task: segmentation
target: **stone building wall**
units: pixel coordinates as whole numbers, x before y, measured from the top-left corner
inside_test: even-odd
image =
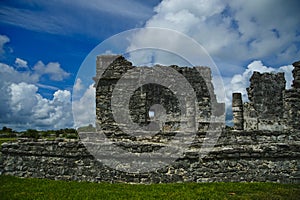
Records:
[[[183,182],[239,182],[264,181],[287,183],[300,183],[300,154],[299,150],[300,144],[299,132],[290,132],[250,131],[252,132],[240,131],[236,132],[230,131],[224,131],[212,151],[206,156],[202,158],[198,154],[204,138],[200,134],[198,139],[186,153],[168,166],[162,168],[152,172],[135,174],[136,173],[128,173],[110,168],[93,158],[80,141],[58,139],[54,141],[37,140],[39,141],[22,140],[10,143],[3,143],[1,149],[2,154],[1,158],[0,167],[1,174],[23,177],[28,177],[45,178],[59,180],[68,180],[102,182],[152,183]]]
[[[293,81],[292,88],[284,91],[284,115],[283,117],[287,126],[292,128],[293,129],[299,130],[300,128],[300,78],[300,61],[293,63],[294,68],[293,71],[293,75],[294,79]]]
[[[147,76],[151,76],[155,77],[155,72],[165,68],[170,68],[185,78],[191,86],[196,95],[197,99],[193,99],[183,88],[181,92],[185,102],[180,102],[172,90],[162,85],[153,83],[145,84],[134,91],[129,103],[129,108],[132,121],[141,126],[148,125],[151,121],[155,121],[159,111],[154,105],[160,105],[166,110],[166,122],[163,124],[159,134],[178,130],[179,126],[198,127],[198,131],[204,131],[208,129],[213,119],[220,130],[224,126],[224,122],[222,125],[222,116],[224,119],[225,107],[224,103],[218,103],[214,91],[210,68],[206,67],[179,67],[175,65],[169,66],[138,67],[138,69],[145,72],[141,73],[134,71],[137,67],[133,66],[131,62],[127,61],[124,57],[116,55],[102,55],[97,57],[97,70],[96,77],[94,77],[96,90],[96,108],[97,124],[105,132],[107,137],[118,139],[133,139],[129,136],[127,137],[120,128],[124,124],[117,123],[114,119],[111,102],[113,91],[116,91],[116,85],[126,72],[130,71],[131,74],[127,76],[126,81],[134,83],[132,87],[136,85]],[[162,77],[169,80],[168,84],[171,86],[181,87],[176,77],[169,73]],[[197,115],[188,115],[189,112],[194,112],[197,105],[199,111]],[[154,117],[150,119],[149,112],[154,112]],[[127,109],[120,105],[118,110]],[[153,72],[148,72],[150,68]],[[178,106],[182,103],[183,107]]]
[[[282,120],[284,111],[283,102],[283,94],[285,87],[286,82],[284,78],[284,73],[272,74],[274,73],[264,73],[254,72],[250,80],[250,87],[247,89],[249,101],[245,106],[244,113],[245,126],[244,124],[245,129],[260,130],[282,130],[284,129]]]
[[[243,110],[243,115],[234,116],[234,120],[240,126],[240,121],[243,120],[243,129],[248,130],[263,130],[280,131],[293,129],[298,130],[300,129],[299,116],[300,118],[300,88],[299,84],[300,80],[300,62],[293,63],[294,68],[293,73],[294,81],[291,89],[286,90],[285,87],[286,82],[284,78],[284,73],[264,73],[254,72],[250,80],[250,85],[247,89],[249,102],[244,103],[240,109]]]

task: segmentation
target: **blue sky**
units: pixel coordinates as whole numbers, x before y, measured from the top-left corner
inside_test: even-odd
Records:
[[[92,49],[108,38],[123,31],[135,28],[154,27],[168,28],[185,34],[201,44],[207,51],[217,65],[222,76],[225,87],[225,101],[230,115],[231,92],[236,91],[242,92],[245,100],[247,100],[245,88],[253,71],[282,71],[286,73],[288,89],[291,79],[292,63],[300,59],[300,3],[296,0],[260,0],[246,1],[234,0],[230,1],[210,0],[155,0],[149,1],[127,0],[114,0],[106,1],[102,0],[46,1],[31,0],[25,1],[18,0],[8,1],[0,1],[0,91],[5,94],[0,99],[0,126],[7,126],[17,130],[24,130],[29,128],[46,129],[56,129],[74,126],[71,105],[71,99],[74,85],[75,90],[80,90],[83,96],[79,101],[84,104],[93,102],[93,88],[76,79],[77,73],[83,61]],[[93,108],[89,109],[78,106],[78,112],[82,112],[82,116],[87,124],[92,120]],[[144,41],[153,41],[153,35],[146,34],[142,35]],[[161,38],[161,44],[165,39]]]

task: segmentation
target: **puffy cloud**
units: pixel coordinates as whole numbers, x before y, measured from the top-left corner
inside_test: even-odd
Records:
[[[4,63],[0,63],[0,83],[4,84],[4,82],[15,83],[25,82],[28,83],[37,83],[39,80],[40,76],[37,74],[33,73],[30,71],[19,72],[14,68]]]
[[[10,39],[5,35],[0,35],[0,54],[3,54],[5,52],[4,47],[4,45],[10,41]]]
[[[32,84],[22,82],[20,83],[13,83],[8,86],[7,102],[5,102],[8,106],[8,110],[0,118],[2,124],[6,124],[13,128],[18,127],[22,127],[22,129],[32,128],[43,129],[57,129],[69,127],[73,127],[73,121],[71,109],[70,91],[64,90],[59,90],[55,92],[52,99],[47,99],[42,97],[38,92],[38,87]]]
[[[66,90],[59,90],[55,92],[53,96],[54,96],[53,100],[55,101],[62,102],[70,102],[71,98],[70,93],[70,91]]]
[[[95,125],[96,112],[95,103],[95,89],[92,83],[86,90],[79,100],[75,101],[72,102],[73,113],[75,126],[77,128],[82,126],[86,126],[90,124]]]
[[[61,68],[59,63],[55,62],[49,62],[46,66],[42,61],[38,61],[34,66],[32,71],[27,65],[27,61],[23,60],[19,58],[16,58],[15,62],[17,69],[4,63],[0,63],[0,69],[1,75],[0,73],[1,78],[0,82],[3,81],[15,83],[25,82],[28,83],[38,83],[38,82],[42,76],[47,75],[49,76],[50,80],[59,81],[61,81],[66,78],[71,74],[65,71]],[[19,71],[18,70],[20,69],[27,69],[24,71],[25,70]]]
[[[9,102],[10,103],[10,107],[12,111],[12,116],[18,116],[16,117],[21,119],[32,115],[32,109],[37,103],[36,93],[38,89],[35,85],[29,84],[22,82],[17,84],[13,83],[9,86],[10,94],[11,98]]]
[[[51,100],[44,98],[37,94],[38,103],[37,104],[33,109],[33,116],[32,114],[33,121],[37,126],[49,129],[58,129],[62,128],[71,127],[73,126],[73,121],[71,109],[71,103],[70,98],[71,94],[70,91],[64,90],[57,90],[53,95],[53,99]]]
[[[258,0],[248,1],[232,0],[234,1],[210,0],[189,0],[185,1],[177,0],[163,0],[155,9],[156,14],[150,19],[146,23],[145,27],[157,27],[173,29],[188,35],[200,43],[216,61],[222,73],[232,72],[232,70],[225,66],[239,66],[255,59],[260,60],[267,60],[273,65],[281,65],[284,63],[291,63],[300,53],[300,33],[300,14],[297,10],[300,1],[292,0],[287,3],[282,0],[268,0],[262,1]],[[137,46],[139,41],[145,43],[145,41],[154,42],[160,41],[162,43],[172,38],[174,45],[181,42],[170,36],[147,34],[143,31],[133,39],[133,45]],[[188,46],[181,46],[184,52],[190,50]]]
[[[65,71],[61,68],[59,63],[55,62],[49,62],[46,66],[42,61],[38,61],[34,67],[33,68],[34,71],[41,76],[44,75],[48,75],[51,80],[59,81],[63,80],[63,79],[68,77],[70,74]]]
[[[41,64],[42,62],[37,63],[37,65],[42,67],[32,71],[27,65],[27,61],[17,58],[15,62],[16,68],[0,62],[0,91],[2,95],[0,97],[0,124],[3,126],[8,126],[17,130],[21,130],[30,128],[43,129],[59,129],[73,126],[73,120],[71,106],[71,95],[70,91],[64,90],[60,90],[51,86],[40,84],[39,81],[41,77],[46,74],[49,74],[56,77],[52,79],[60,80],[67,74],[63,70],[63,76],[59,74],[62,70],[58,64],[54,64],[50,63],[46,66]],[[55,90],[52,99],[43,98],[39,92],[39,87]],[[51,69],[53,65],[58,67]]]
[[[15,63],[17,67],[17,68],[21,68],[26,69],[28,68],[27,61],[24,60],[19,58],[16,58]]]
[[[77,78],[73,89],[75,90],[73,91],[77,91],[75,92],[82,90],[80,89],[84,89],[83,88],[82,82],[80,78]]]

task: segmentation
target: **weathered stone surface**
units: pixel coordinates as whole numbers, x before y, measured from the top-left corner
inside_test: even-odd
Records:
[[[283,72],[275,74],[271,73],[264,73],[254,72],[250,80],[250,87],[247,89],[249,101],[243,104],[243,117],[240,113],[234,112],[234,115],[239,115],[238,119],[244,119],[244,130],[272,130],[270,131],[288,130],[292,129],[296,130],[300,130],[300,86],[300,61],[293,63],[294,67],[293,73],[294,81],[291,89],[287,90],[285,88],[285,81]],[[236,122],[235,129],[240,129],[240,122],[236,117],[235,124]],[[233,104],[233,110],[237,109],[235,104]]]
[[[134,90],[129,102],[129,113],[132,121],[142,127],[146,126],[150,124],[160,126],[160,132],[150,139],[153,141],[162,141],[173,136],[168,137],[166,133],[179,130],[185,127],[184,129],[198,127],[198,131],[205,131],[213,126],[205,126],[212,123],[216,119],[215,127],[217,123],[220,130],[223,126],[222,121],[217,118],[224,119],[225,107],[224,103],[218,103],[214,91],[210,68],[206,67],[181,67],[174,65],[168,66],[162,66],[158,65],[151,67],[138,67],[134,66],[122,56],[105,55],[97,57],[97,77],[94,77],[96,89],[96,107],[97,123],[100,128],[106,131],[106,136],[111,139],[117,140],[121,140],[125,139],[134,141],[138,138],[125,133],[122,128],[126,127],[126,124],[117,123],[114,118],[111,103],[113,92],[123,93],[123,91],[116,86],[120,78],[127,83],[126,92],[135,87],[143,80],[150,79],[150,83],[144,84]],[[178,83],[178,74],[189,82],[197,99],[194,99],[186,89],[184,83]],[[163,123],[159,120],[160,110],[166,111],[166,119]],[[115,105],[122,113],[126,114],[126,106],[119,105]],[[157,73],[166,74],[161,78],[169,81],[159,80],[155,79]],[[157,81],[166,83],[167,86],[154,83]],[[178,99],[178,95],[185,98],[182,102]],[[153,117],[149,117],[149,112],[155,113]],[[195,107],[199,107],[196,116]],[[175,73],[164,73],[169,70]],[[102,75],[100,71],[106,69]],[[173,91],[180,91],[179,94]],[[123,77],[126,73],[126,78]]]
[[[250,86],[251,87],[247,88],[249,101],[253,103],[254,108],[257,113],[257,117],[260,119],[269,119],[276,120],[276,118],[282,118],[283,114],[283,90],[284,92],[286,82],[284,78],[284,73],[273,74],[271,73],[264,73],[254,72],[250,80]]]
[[[242,97],[241,93],[233,93],[232,98],[232,109],[233,113],[234,129],[237,130],[243,130],[244,128],[244,123],[243,110],[243,106]]]
[[[155,171],[146,173],[133,174],[110,168],[97,161],[89,153],[80,141],[75,140],[53,141],[34,141],[26,140],[10,143],[2,143],[2,153],[1,173],[6,174],[23,177],[32,177],[45,178],[59,180],[69,180],[99,182],[117,182],[150,183],[185,182],[193,181],[198,182],[235,181],[233,182],[248,181],[266,181],[288,183],[300,183],[300,137],[299,132],[243,131],[224,131],[219,139],[217,144],[207,156],[200,158],[199,155],[203,139],[199,138],[199,142],[193,146],[190,151],[169,165]]]
[[[293,63],[294,68],[292,73],[293,73],[294,80],[293,81],[292,87],[295,88],[300,88],[300,61],[296,62]]]
[[[284,94],[284,100],[285,98],[284,105],[285,112],[284,115],[284,119],[286,124],[288,128],[290,128],[298,130],[300,129],[300,88],[291,88],[293,89],[286,90]]]

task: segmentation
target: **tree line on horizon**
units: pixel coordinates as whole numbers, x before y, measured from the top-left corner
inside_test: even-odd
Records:
[[[61,137],[65,138],[74,139],[78,138],[78,134],[77,130],[73,128],[69,128],[54,130],[44,130],[28,129],[24,131],[17,131],[5,126],[4,125],[0,131],[0,137],[5,137],[9,138],[18,137],[33,138],[35,139],[53,137]]]

